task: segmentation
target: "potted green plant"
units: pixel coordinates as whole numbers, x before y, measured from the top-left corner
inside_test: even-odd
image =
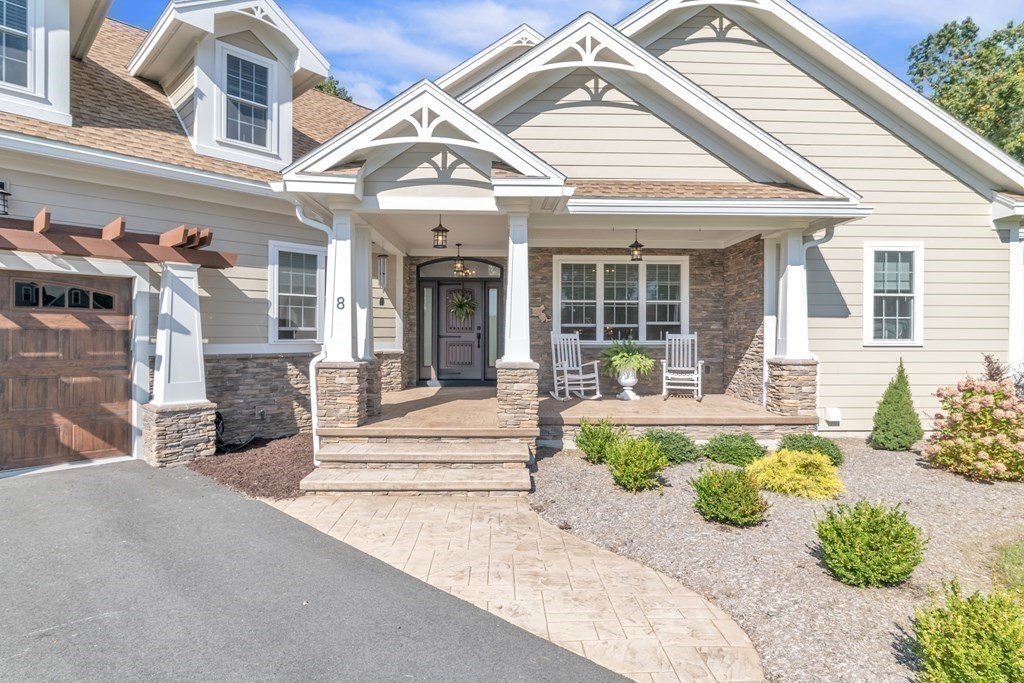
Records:
[[[469,319],[476,313],[477,307],[477,303],[470,292],[465,291],[455,294],[452,298],[450,304],[450,312],[452,316],[458,319],[463,320]]]
[[[645,350],[630,338],[625,340],[615,342],[603,352],[602,357],[610,377],[616,378],[622,388],[622,392],[617,395],[620,400],[638,400],[639,396],[632,389],[637,383],[639,378],[649,376],[656,365],[655,359],[648,354]]]

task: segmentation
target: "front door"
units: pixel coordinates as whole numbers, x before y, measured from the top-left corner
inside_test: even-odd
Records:
[[[483,357],[484,315],[485,303],[483,295],[483,282],[466,282],[455,284],[439,284],[438,337],[438,379],[443,380],[484,380]]]

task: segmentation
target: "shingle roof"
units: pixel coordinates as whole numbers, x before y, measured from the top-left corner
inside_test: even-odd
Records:
[[[645,198],[668,199],[825,199],[822,195],[789,185],[751,182],[708,182],[686,181],[633,180],[570,179],[565,184],[576,187],[573,198]]]
[[[71,62],[71,111],[74,125],[68,127],[21,116],[0,112],[0,129],[27,135],[194,169],[259,181],[280,180],[280,173],[247,165],[196,154],[165,94],[158,84],[132,77],[127,70],[127,64],[148,33],[143,30],[109,19],[103,24],[87,59]],[[293,107],[293,155],[297,160],[369,113],[368,109],[312,89],[295,99]]]

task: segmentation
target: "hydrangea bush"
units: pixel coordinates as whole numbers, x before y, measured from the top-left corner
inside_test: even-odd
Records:
[[[960,382],[957,387],[947,387],[937,390],[944,412],[935,415],[935,432],[924,450],[924,454],[932,465],[979,480],[1024,480],[1024,398],[1017,396],[1013,380],[992,381],[969,378]]]

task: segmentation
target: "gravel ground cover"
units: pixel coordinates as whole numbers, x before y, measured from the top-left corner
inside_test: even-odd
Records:
[[[878,452],[855,440],[840,441],[847,458],[839,473],[847,490],[838,501],[851,502],[862,499],[902,504],[910,520],[921,527],[930,540],[923,563],[905,585],[896,588],[856,589],[835,581],[817,558],[816,515],[836,501],[811,501],[766,494],[772,505],[765,526],[739,530],[707,522],[693,510],[694,492],[688,483],[704,463],[686,464],[666,469],[664,493],[627,494],[614,486],[606,467],[586,463],[577,451],[562,452],[539,458],[532,504],[549,521],[581,537],[673,575],[729,612],[755,641],[770,680],[797,683],[879,683],[912,681],[916,663],[908,647],[914,607],[928,601],[928,589],[956,575],[967,590],[992,588],[995,546],[1024,537],[1024,484],[973,482],[926,466],[917,454]]]
[[[312,436],[307,433],[281,439],[257,441],[242,451],[194,461],[188,464],[189,469],[211,478],[224,485],[251,497],[278,500],[302,495],[299,486],[300,481],[314,470]]]

